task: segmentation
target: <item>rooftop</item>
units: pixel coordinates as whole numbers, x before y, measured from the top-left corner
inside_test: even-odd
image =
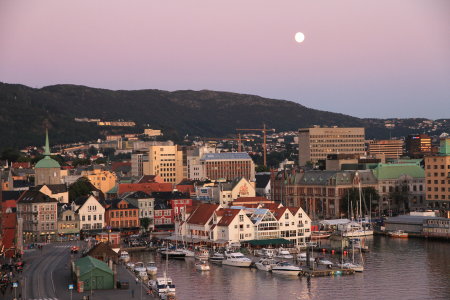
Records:
[[[251,157],[245,152],[225,152],[221,153],[210,153],[204,154],[201,160],[206,160],[204,161],[211,160],[251,160]]]

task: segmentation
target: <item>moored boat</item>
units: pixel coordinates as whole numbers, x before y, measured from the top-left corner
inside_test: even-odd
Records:
[[[163,256],[167,256],[168,258],[181,259],[185,258],[186,256],[186,254],[182,251],[175,249],[167,249],[160,251],[160,253]]]
[[[197,270],[204,271],[208,271],[210,270],[210,266],[209,265],[206,261],[202,260],[198,261],[200,262],[195,263],[195,267]]]
[[[274,265],[272,265],[272,273],[285,275],[298,276],[301,270],[300,268],[288,262],[284,261],[280,262],[279,262]]]
[[[205,248],[200,248],[199,250],[195,252],[195,258],[199,260],[208,260],[209,256],[209,251]]]
[[[135,262],[134,268],[134,272],[137,273],[143,272],[147,272],[147,270],[143,262],[137,262],[136,264]]]
[[[217,252],[216,252],[211,256],[210,255],[209,260],[213,263],[222,264],[222,262],[225,258],[224,254]]]
[[[130,257],[128,252],[124,251],[121,251],[120,256],[120,260],[126,263],[128,263],[130,261]]]
[[[155,263],[156,262],[149,262],[146,266],[146,268],[147,274],[152,275],[158,274],[157,273],[157,267]]]
[[[149,288],[162,299],[164,296],[169,294],[175,296],[176,290],[175,286],[173,283],[172,279],[169,277],[163,276],[165,277],[161,277],[154,279],[156,280],[150,280],[148,283]]]
[[[407,233],[402,230],[397,230],[395,231],[390,232],[387,234],[391,237],[396,238],[408,238],[408,233]]]
[[[282,248],[279,248],[276,255],[274,256],[277,258],[288,259],[292,259],[293,257],[293,256],[289,251]]]
[[[263,258],[256,262],[255,265],[258,270],[266,271],[268,272],[272,270],[272,265],[274,265],[277,263],[274,259],[270,258]]]
[[[249,267],[252,263],[251,259],[250,259],[246,257],[241,253],[237,252],[225,252],[225,258],[222,262],[223,265],[226,265],[240,267]]]

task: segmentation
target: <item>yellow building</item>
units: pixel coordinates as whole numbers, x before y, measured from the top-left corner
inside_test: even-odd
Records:
[[[183,156],[181,148],[169,142],[163,144],[150,146],[149,145],[148,160],[143,162],[143,175],[159,175],[166,182],[177,184],[183,180]]]
[[[81,175],[89,179],[90,182],[98,189],[105,193],[110,190],[116,185],[117,177],[115,173],[113,172],[103,170],[99,169],[93,169],[95,170],[83,171],[82,171]]]
[[[364,155],[365,151],[365,128],[354,128],[324,127],[315,126],[317,127],[299,129],[299,165],[304,166],[308,162],[316,163],[320,160],[325,160],[329,154],[355,154]]]
[[[426,198],[431,208],[440,209],[449,211],[450,207],[450,138],[440,140],[440,150],[439,154],[425,157],[425,164],[426,194]]]

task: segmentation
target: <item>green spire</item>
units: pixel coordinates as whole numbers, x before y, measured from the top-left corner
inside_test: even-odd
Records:
[[[49,143],[48,133],[48,129],[46,129],[46,138],[44,150],[44,154],[45,156],[49,156],[51,155]]]

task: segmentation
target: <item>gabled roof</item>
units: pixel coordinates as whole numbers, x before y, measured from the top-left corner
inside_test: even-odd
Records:
[[[127,201],[125,200],[127,199],[112,199],[110,200],[106,200],[105,203],[107,203],[109,207],[108,206],[108,210],[115,209],[113,210],[128,209],[138,209],[138,208]],[[122,202],[126,202],[128,205],[128,207],[126,208],[119,208],[118,204]]]
[[[265,174],[261,175],[255,175],[256,183],[256,188],[266,188],[270,180],[270,177],[272,176]]]
[[[219,211],[222,211],[222,216],[220,220],[217,224],[217,226],[229,226],[234,219],[239,213],[242,210],[238,209],[219,209]]]
[[[137,183],[163,183],[163,181],[161,177],[157,175],[143,175],[139,180]]]
[[[25,191],[20,197],[18,200],[18,203],[23,203],[21,204],[30,203],[49,203],[58,202],[57,200],[48,196],[44,194],[39,191],[32,191],[28,190],[30,191]]]
[[[283,216],[288,208],[286,207],[280,207],[282,208],[278,208],[275,210],[273,212],[274,217],[279,221]]]
[[[43,185],[39,185],[34,187],[33,190],[40,190],[43,186],[47,186],[53,194],[63,193],[68,191],[67,186],[64,184],[45,184]]]
[[[205,225],[211,217],[214,212],[221,206],[217,204],[209,204],[205,203],[200,205],[199,205],[195,211],[191,214],[187,221],[187,223],[199,225]]]
[[[109,245],[103,242],[101,242],[99,243],[88,251],[87,254],[88,255],[92,256],[96,254],[101,253],[108,255],[106,256],[118,257],[118,253],[117,253],[114,251],[112,249]]]
[[[107,264],[101,261],[90,256],[86,256],[82,258],[75,262],[76,267],[78,267],[80,271],[79,275],[81,276],[90,272],[94,269],[99,269],[103,271],[112,275],[113,275],[113,271],[109,268]]]
[[[301,207],[287,207],[292,214],[295,215],[301,210]]]
[[[122,195],[123,198],[140,199],[145,199],[152,198],[152,196],[147,193],[140,191],[136,191],[138,192],[132,192]]]
[[[148,193],[157,192],[171,192],[173,189],[173,185],[170,183],[143,183],[129,184],[121,183],[118,187],[118,192],[116,192],[120,195],[124,193],[131,192],[140,191]]]

